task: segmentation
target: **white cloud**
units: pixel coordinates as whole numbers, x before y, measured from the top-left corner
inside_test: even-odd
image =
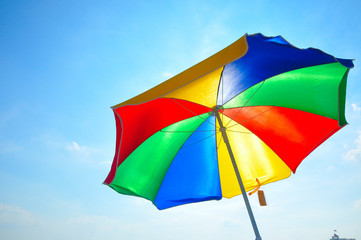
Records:
[[[361,199],[359,199],[355,201],[353,207],[357,209],[361,209]]]
[[[99,165],[103,166],[107,166],[107,167],[111,165],[112,163],[112,161],[101,161],[100,160]]]
[[[22,150],[22,147],[19,145],[12,142],[2,142],[4,143],[0,143],[0,154],[5,154],[15,152]]]
[[[65,149],[69,152],[79,154],[85,157],[88,156],[89,156],[91,149],[90,149],[86,146],[80,146],[77,142],[73,141],[72,143],[65,146]]]
[[[162,76],[168,79],[169,78],[173,77],[175,75],[169,72],[164,72],[163,71]]]
[[[122,223],[115,219],[110,218],[105,216],[82,216],[74,218],[70,218],[64,223],[70,226],[86,227],[90,227],[99,231],[107,231],[112,230],[119,229],[123,228]]]
[[[99,150],[94,148],[89,147],[84,145],[80,145],[80,144],[74,141],[70,143],[72,144],[67,143],[69,144],[65,145],[65,149],[72,157],[73,158],[78,160],[84,163],[93,164],[97,163],[98,165],[99,163],[97,157],[99,153]],[[104,162],[103,165],[107,164],[108,163]]]
[[[23,104],[15,104],[17,105],[10,106],[9,109],[6,110],[2,112],[0,112],[0,127],[6,126],[8,123],[14,120],[20,116],[21,116],[22,110],[27,107]]]
[[[0,203],[0,224],[9,224],[26,225],[43,224],[42,220],[29,212],[17,206],[14,206]]]
[[[353,161],[357,161],[361,160],[361,131],[360,131],[358,136],[356,140],[355,139],[356,147],[352,149],[351,149],[344,155],[344,159]]]
[[[357,112],[361,112],[361,107],[359,106],[355,103],[351,103],[351,104],[353,111]]]
[[[105,216],[92,215],[70,216],[63,218],[55,218],[43,215],[39,216],[18,206],[4,204],[0,203],[0,226],[2,231],[7,226],[7,231],[0,232],[3,239],[56,239],[80,239],[84,238],[93,240],[107,238],[113,238],[120,232],[136,232],[139,228],[135,223],[128,223],[117,218],[113,218]]]
[[[335,166],[331,165],[329,165],[327,169],[327,171],[333,171],[335,168]]]
[[[86,147],[84,146],[80,147],[78,143],[73,141],[72,144],[66,146],[66,150],[71,151],[69,152],[79,151],[86,150]]]

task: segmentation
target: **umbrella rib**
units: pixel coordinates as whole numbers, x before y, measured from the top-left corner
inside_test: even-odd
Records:
[[[239,111],[233,116],[231,117],[234,118],[235,118],[248,103],[259,90],[263,85],[265,81],[264,79],[262,82],[262,83],[257,89],[244,104],[244,105],[240,107]],[[231,121],[230,119],[226,125],[225,123],[225,127],[227,128]]]
[[[196,132],[212,132],[215,130],[202,130],[188,131],[183,130],[177,131],[173,131],[163,130],[163,129],[159,131],[161,132],[174,133],[178,133],[193,132],[191,133]]]
[[[221,97],[221,105],[223,105],[223,82],[222,77],[223,79],[223,74],[225,67],[225,65],[224,65],[221,73],[220,76],[219,82],[220,82],[218,86],[216,100],[216,104],[218,104],[219,95],[221,95],[222,99]],[[219,93],[222,92],[221,94]]]
[[[206,118],[201,117],[197,114],[189,109],[182,105],[181,103],[177,102],[175,98],[172,98],[173,101],[177,104],[193,114],[198,117],[205,121],[206,121],[214,126],[216,126],[216,125],[208,120],[208,117]]]
[[[239,133],[246,134],[254,134],[252,132],[248,132],[236,131],[227,129],[226,131],[231,132]]]
[[[273,109],[275,106],[269,106],[271,107],[266,110],[252,117],[247,119],[240,122],[237,122],[237,124],[232,125],[227,128],[231,128],[238,125],[250,120],[251,120],[269,111]]]
[[[224,85],[223,74],[224,70],[223,69],[221,77],[222,91],[222,105],[221,103],[222,107],[224,103]]]
[[[222,91],[222,102],[221,106],[223,106],[224,102],[224,84],[223,75],[224,69],[223,69],[221,77]],[[224,120],[224,116],[222,114],[221,118],[222,116],[222,122]]]
[[[219,149],[221,142],[222,139],[222,135],[220,134],[219,141],[218,140],[217,151]],[[221,132],[220,131],[216,131],[217,133],[216,134]]]
[[[180,148],[183,149],[199,143],[215,135],[215,133],[212,134],[206,137],[195,142],[191,143],[187,145],[184,145]]]

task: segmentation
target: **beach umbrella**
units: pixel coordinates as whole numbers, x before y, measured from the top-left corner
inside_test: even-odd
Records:
[[[313,48],[301,49],[295,47],[281,37],[266,37],[261,34],[246,35],[214,55],[155,87],[133,98],[112,107],[115,116],[117,133],[116,142],[116,151],[110,172],[104,183],[119,193],[141,197],[152,201],[159,210],[184,204],[210,200],[219,200],[223,197],[229,198],[242,194],[249,214],[256,238],[261,239],[246,193],[260,186],[286,178],[295,172],[302,160],[328,138],[347,124],[345,117],[345,104],[346,82],[349,69],[353,67],[352,60],[340,59]]]

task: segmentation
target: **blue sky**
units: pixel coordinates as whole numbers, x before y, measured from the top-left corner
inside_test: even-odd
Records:
[[[158,84],[227,46],[245,34],[260,32],[267,36],[281,35],[294,45],[301,48],[316,47],[337,57],[356,59],[348,80],[346,115],[349,124],[305,159],[294,175],[287,179],[263,187],[269,206],[259,207],[255,196],[249,197],[263,239],[315,239],[329,239],[335,228],[342,237],[361,238],[361,95],[359,60],[361,56],[361,1],[348,1],[182,1],[16,1],[0,0],[0,239],[125,239],[129,240],[148,239],[253,239],[254,235],[241,197],[188,205],[159,212],[149,201],[118,194],[102,184],[110,168],[115,146],[115,121],[110,107],[142,92]]]

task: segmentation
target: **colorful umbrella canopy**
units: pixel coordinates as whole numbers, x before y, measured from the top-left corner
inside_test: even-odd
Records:
[[[228,47],[167,81],[131,99],[112,107],[115,115],[117,132],[115,157],[109,174],[104,183],[120,193],[142,197],[152,201],[159,210],[183,204],[209,200],[218,200],[224,197],[229,198],[241,194],[237,173],[241,176],[246,192],[257,187],[289,177],[297,168],[303,159],[328,138],[347,124],[344,114],[345,108],[346,81],[349,69],[353,67],[352,60],[339,59],[313,48],[301,49],[294,47],[281,37],[266,37],[260,34],[244,36]],[[237,170],[232,163],[232,157],[235,161]],[[230,154],[228,147],[232,150],[233,158]]]

